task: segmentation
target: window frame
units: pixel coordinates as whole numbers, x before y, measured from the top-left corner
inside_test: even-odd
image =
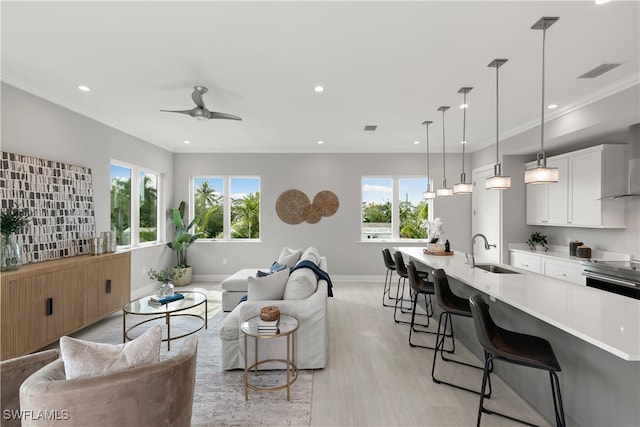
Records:
[[[400,237],[400,205],[402,202],[400,192],[400,181],[406,179],[423,179],[428,185],[428,177],[417,175],[362,175],[360,181],[360,192],[361,196],[360,207],[360,242],[390,242],[394,241],[403,242],[428,242],[428,238],[418,239]],[[364,179],[391,179],[392,184],[391,199],[391,237],[386,239],[365,239],[364,236],[362,223],[363,211],[362,209],[364,201],[362,188]],[[428,207],[428,220],[435,218],[433,200],[426,200]]]
[[[111,158],[109,168],[110,181],[109,191],[111,191],[111,167],[115,166],[129,169],[131,172],[130,195],[131,202],[130,207],[130,243],[127,245],[117,245],[117,249],[126,249],[156,245],[165,241],[165,223],[161,208],[162,204],[162,174],[156,170]],[[141,182],[140,177],[141,173],[156,175],[156,240],[150,241],[140,242],[140,188]],[[108,225],[111,230],[111,218]],[[112,207],[110,205],[110,217]]]
[[[257,242],[261,241],[261,237],[255,238],[231,238],[231,184],[231,180],[236,179],[258,179],[259,204],[260,205],[259,222],[260,226],[259,235],[262,236],[262,193],[261,189],[262,185],[262,178],[258,175],[195,175],[190,177],[189,200],[190,200],[188,212],[190,222],[195,216],[195,179],[222,179],[223,183],[222,193],[223,195],[223,238],[207,237],[202,237],[198,240],[208,241],[225,242]]]

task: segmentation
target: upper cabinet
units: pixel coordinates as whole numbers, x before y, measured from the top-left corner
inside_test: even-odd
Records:
[[[624,202],[614,200],[600,200],[606,195],[624,193],[626,185],[626,144],[610,144],[597,146],[557,156],[549,157],[547,161],[548,166],[559,168],[559,183],[528,185],[526,189],[527,193],[527,224],[603,228],[625,228]],[[534,167],[536,162],[527,163],[527,168]]]

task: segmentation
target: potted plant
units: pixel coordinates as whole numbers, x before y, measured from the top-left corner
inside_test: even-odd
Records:
[[[204,234],[203,232],[191,233],[197,219],[195,217],[189,224],[185,224],[184,220],[185,206],[185,202],[182,200],[178,208],[172,208],[170,212],[170,219],[175,228],[174,240],[168,243],[167,246],[176,252],[177,260],[177,264],[175,268],[182,271],[181,279],[173,281],[175,286],[184,286],[191,283],[192,272],[187,260],[187,253],[188,249],[192,243]]]
[[[148,274],[150,278],[157,281],[161,283],[159,294],[161,297],[165,297],[173,295],[173,282],[177,281],[182,277],[184,273],[183,269],[170,268],[166,268],[160,271],[156,271],[152,269],[149,270]]]
[[[32,221],[32,213],[27,209],[23,209],[15,207],[4,210],[0,213],[1,255],[1,262],[0,271],[9,271],[16,270],[22,266],[22,256],[20,246],[15,239],[14,234]]]
[[[546,253],[546,251],[548,251],[547,241],[547,237],[546,235],[536,231],[536,232],[531,233],[531,234],[527,242],[531,250],[536,250],[538,246],[543,247]]]

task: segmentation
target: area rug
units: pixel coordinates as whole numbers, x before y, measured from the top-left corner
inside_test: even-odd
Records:
[[[271,392],[257,392],[249,389],[249,400],[245,401],[243,377],[243,370],[223,371],[221,367],[221,345],[219,331],[223,321],[227,314],[221,311],[219,290],[189,288],[208,294],[208,329],[202,329],[196,333],[198,340],[197,364],[192,419],[192,426],[197,427],[220,426],[308,426],[310,423],[313,371],[300,370],[297,381],[291,386],[291,401],[286,401],[286,390]],[[122,343],[122,313],[116,313],[106,319],[73,335],[78,338],[98,342],[117,344]],[[283,384],[284,371],[260,371],[260,385]],[[197,319],[185,317],[172,319],[171,331],[173,336],[189,329]],[[173,356],[179,351],[181,340],[171,341],[171,352],[167,351],[166,342],[161,345],[161,359]],[[146,331],[146,326],[140,328],[140,332]],[[126,318],[129,326],[130,316]],[[145,324],[150,326],[153,322]]]

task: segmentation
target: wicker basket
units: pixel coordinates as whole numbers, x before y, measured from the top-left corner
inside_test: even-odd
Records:
[[[278,307],[272,306],[266,306],[262,308],[261,307],[260,315],[260,319],[264,321],[273,321],[279,319],[280,315],[280,311]]]

